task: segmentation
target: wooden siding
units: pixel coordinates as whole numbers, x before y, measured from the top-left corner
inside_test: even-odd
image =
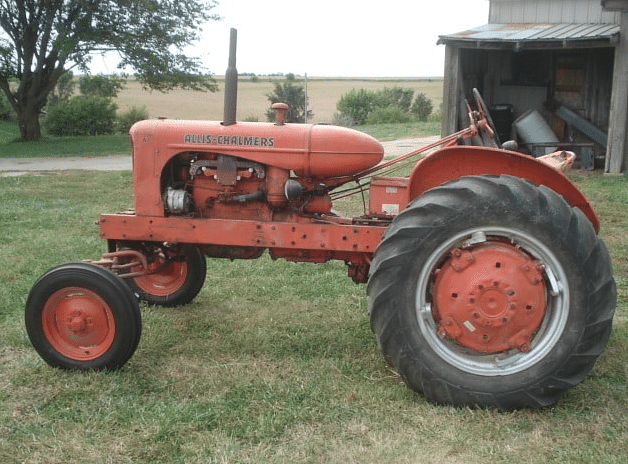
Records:
[[[528,0],[524,1],[516,0],[491,0],[489,12],[489,23],[590,23],[604,23],[619,24],[620,16],[619,12],[603,12],[600,0]]]

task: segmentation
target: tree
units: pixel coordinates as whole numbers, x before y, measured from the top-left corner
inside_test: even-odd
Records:
[[[365,123],[371,112],[375,107],[375,100],[376,96],[374,92],[370,92],[364,89],[356,90],[351,88],[351,92],[342,95],[336,106],[341,115],[348,117],[354,124],[361,125]]]
[[[3,120],[10,120],[12,115],[12,108],[8,101],[3,93],[0,92],[0,121]]]
[[[427,121],[428,118],[432,111],[433,107],[432,101],[423,93],[419,93],[413,103],[409,111],[416,116],[418,120],[423,121]]]
[[[59,80],[55,89],[50,95],[46,109],[47,115],[43,123],[48,133],[57,136],[100,135],[113,133],[116,129],[116,114],[117,106],[113,100],[124,87],[124,79],[114,76],[105,76],[101,74],[93,76],[83,76],[78,79],[80,96],[73,96],[75,83],[72,79],[72,71],[68,71]]]
[[[291,123],[305,123],[306,97],[304,87],[300,85],[296,84],[296,78],[294,74],[288,73],[283,82],[275,81],[275,88],[273,92],[266,94],[271,104],[280,102],[288,105],[289,109],[286,115],[286,122]],[[268,109],[266,118],[270,121],[274,121],[274,111]],[[311,110],[307,110],[307,115],[310,119],[313,115]]]
[[[67,103],[51,108],[45,120],[45,126],[48,132],[53,135],[58,136],[101,135],[114,133],[116,129],[116,114],[117,106],[112,99],[104,97],[89,97],[82,95],[71,98]]]
[[[390,88],[385,87],[381,90],[376,91],[358,90],[353,89],[349,93],[342,95],[336,106],[339,112],[338,118],[360,125],[365,123],[374,124],[409,122],[413,116],[420,121],[426,121],[432,110],[432,102],[423,93],[419,93],[413,103],[414,90],[396,87]]]
[[[100,74],[95,76],[84,76],[79,79],[79,90],[82,95],[89,97],[100,97],[114,99],[124,87],[124,79],[114,76],[107,76]]]
[[[386,87],[376,92],[374,107],[385,108],[389,106],[395,106],[400,108],[404,112],[409,112],[414,94],[414,90],[401,88],[397,86],[391,88]]]
[[[61,76],[52,92],[49,94],[47,107],[50,108],[68,103],[73,94],[74,94],[75,84],[73,73],[71,70]]]
[[[337,108],[340,113],[350,118],[355,124],[360,125],[365,124],[369,114],[373,111],[376,97],[376,93],[361,89],[360,90],[352,89],[349,93],[342,95],[337,105]]]
[[[176,87],[213,91],[217,88],[211,76],[203,71],[197,58],[187,57],[181,49],[198,38],[201,27],[206,21],[219,19],[210,12],[216,5],[215,0],[0,0],[0,87],[15,111],[23,140],[35,140],[41,136],[39,116],[51,92],[61,77],[74,68],[87,72],[92,54],[111,52],[117,52],[120,57],[119,69],[133,68],[137,77],[147,88],[166,91]]]

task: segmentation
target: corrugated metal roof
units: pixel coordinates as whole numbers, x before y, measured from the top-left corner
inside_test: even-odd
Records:
[[[457,33],[439,36],[438,44],[456,41],[513,43],[532,42],[562,42],[606,40],[610,41],[615,36],[619,34],[620,28],[619,24],[588,24],[566,23],[555,24],[519,23],[492,23]]]

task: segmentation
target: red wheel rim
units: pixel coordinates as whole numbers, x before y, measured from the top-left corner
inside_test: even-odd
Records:
[[[97,294],[87,289],[76,287],[67,287],[53,293],[44,305],[42,313],[42,325],[44,336],[54,350],[63,356],[79,361],[87,361],[95,359],[103,355],[112,345],[116,330],[113,314],[109,305]]]
[[[512,244],[497,241],[486,243],[474,248],[464,250],[456,248],[451,251],[447,260],[440,269],[434,283],[434,318],[440,323],[438,332],[441,337],[453,339],[462,346],[480,352],[495,353],[513,349],[525,352],[530,350],[531,339],[540,326],[546,311],[546,288],[542,274],[544,269],[543,264]]]
[[[150,295],[164,297],[172,295],[182,287],[186,281],[188,270],[187,263],[183,261],[172,261],[160,270],[159,272],[140,277],[135,278],[134,281],[138,288]],[[162,257],[149,264],[149,271],[163,267],[164,260]]]

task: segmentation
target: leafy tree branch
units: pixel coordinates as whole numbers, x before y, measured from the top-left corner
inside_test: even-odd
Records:
[[[215,0],[0,0],[0,88],[17,114],[22,137],[25,141],[40,138],[39,115],[60,78],[68,71],[76,68],[87,73],[93,54],[115,51],[120,55],[120,69],[133,68],[138,79],[148,88],[165,92],[177,87],[199,90],[216,91],[216,83],[203,68],[197,58],[185,56],[182,49],[196,40],[207,21],[220,19],[210,11],[216,6]]]

